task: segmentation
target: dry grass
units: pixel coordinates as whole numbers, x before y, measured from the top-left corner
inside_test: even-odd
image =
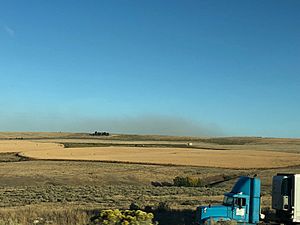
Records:
[[[59,205],[69,203],[75,204],[79,206],[89,204],[98,208],[108,208],[112,207],[127,208],[131,202],[137,202],[143,206],[156,204],[167,201],[175,208],[190,208],[194,209],[197,205],[207,203],[205,202],[210,199],[206,196],[214,196],[219,199],[222,194],[226,189],[224,187],[206,188],[161,187],[155,187],[151,185],[151,181],[170,182],[177,176],[196,176],[200,178],[204,178],[225,173],[234,175],[238,171],[213,168],[207,168],[180,166],[173,167],[169,166],[126,164],[93,162],[51,161],[22,161],[24,162],[6,163],[0,163],[0,207],[17,206],[21,206],[31,204],[54,203]]]
[[[0,188],[0,225],[2,220],[6,225],[11,223],[11,225],[22,224],[31,224],[37,218],[42,218],[50,223],[40,223],[43,224],[57,224],[63,225],[68,224],[86,224],[86,211],[80,209],[86,209],[90,210],[99,209],[117,208],[126,209],[133,201],[142,207],[149,206],[157,206],[161,202],[166,202],[174,209],[195,209],[197,205],[219,202],[222,198],[221,194],[225,191],[224,187],[206,188],[158,187],[151,186],[151,181],[170,181],[177,175],[196,175],[200,177],[204,177],[224,172],[223,170],[214,168],[182,167],[177,167],[146,165],[123,164],[92,162],[36,161],[22,161],[24,162],[0,163],[0,175],[1,179]],[[237,172],[233,170],[227,170],[228,174]]]
[[[214,168],[189,167],[185,166],[175,166],[177,167],[168,166],[127,164],[94,162],[50,161],[22,161],[24,162],[8,163],[0,163],[0,173],[1,181],[0,185],[25,185],[58,184],[78,185],[76,184],[99,185],[115,185],[119,184],[142,185],[150,185],[152,181],[164,181],[171,182],[177,176],[196,176],[200,178],[204,178],[221,174],[226,173],[227,175],[236,174],[237,170],[226,170]]]
[[[75,207],[71,205],[67,206],[47,205],[40,205],[38,206],[26,206],[15,208],[0,208],[0,225],[30,225],[35,224],[40,225],[45,224],[60,225],[64,224],[65,225],[84,225],[88,224],[89,220],[88,210],[81,207]]]

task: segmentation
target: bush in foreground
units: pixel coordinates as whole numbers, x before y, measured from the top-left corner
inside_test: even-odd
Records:
[[[92,220],[92,224],[111,225],[154,225],[158,223],[152,223],[153,217],[154,217],[152,213],[147,213],[140,210],[120,210],[116,209],[114,210],[104,210],[99,213],[99,215],[95,216]]]

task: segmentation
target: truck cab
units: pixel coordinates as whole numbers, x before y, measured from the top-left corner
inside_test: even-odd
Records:
[[[244,177],[240,177],[230,192],[224,194],[224,199],[222,205],[212,206],[201,206],[197,208],[196,215],[196,223],[199,224],[209,223],[213,220],[214,221],[218,221],[233,220],[239,223],[255,224],[259,222],[260,208],[260,179],[243,176]]]

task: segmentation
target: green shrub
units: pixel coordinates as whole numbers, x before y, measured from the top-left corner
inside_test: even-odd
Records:
[[[171,211],[170,205],[166,202],[159,202],[158,206],[157,207],[157,211],[162,212]]]
[[[152,223],[153,217],[154,217],[152,213],[147,213],[140,210],[120,210],[117,209],[113,210],[104,210],[100,212],[97,216],[93,218],[92,224],[111,225],[154,225],[153,221]]]
[[[131,203],[129,207],[130,210],[139,210],[142,208],[136,203]]]
[[[200,178],[190,177],[180,177],[178,176],[174,178],[173,183],[174,181],[174,186],[183,187],[199,187],[203,186],[203,184]]]

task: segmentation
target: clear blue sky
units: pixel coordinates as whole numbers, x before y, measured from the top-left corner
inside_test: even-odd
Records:
[[[192,1],[162,0],[143,1],[139,0],[100,1],[96,0],[83,1],[57,0],[46,1],[40,0],[2,0],[0,7],[0,131],[85,131],[104,130],[112,132],[172,134],[182,135],[251,136],[300,137],[300,0],[196,0]]]

